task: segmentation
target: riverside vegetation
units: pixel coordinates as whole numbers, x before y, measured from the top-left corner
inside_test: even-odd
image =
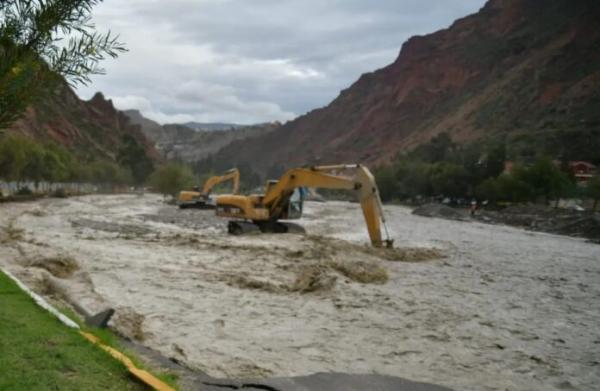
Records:
[[[456,199],[470,199],[475,198],[492,202],[509,202],[513,203],[557,200],[564,197],[600,199],[600,178],[596,177],[585,188],[577,186],[573,175],[568,166],[568,162],[553,160],[542,149],[534,150],[527,154],[520,150],[518,144],[502,140],[483,141],[466,145],[458,145],[446,133],[442,133],[414,150],[396,157],[392,164],[376,170],[376,177],[383,201],[402,200],[416,200],[426,197],[446,197]],[[505,170],[505,163],[508,159],[515,162],[510,172]]]

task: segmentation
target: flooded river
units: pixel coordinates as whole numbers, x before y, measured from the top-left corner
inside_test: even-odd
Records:
[[[368,248],[368,236],[358,204],[340,202],[308,203],[302,221],[308,235],[260,235],[232,237],[225,233],[226,222],[215,217],[212,211],[182,210],[163,204],[157,195],[121,195],[42,200],[34,203],[0,205],[0,263],[40,292],[49,294],[47,280],[58,279],[78,302],[93,312],[112,306],[118,311],[112,325],[121,333],[214,376],[241,377],[291,376],[327,371],[387,374],[444,385],[461,390],[594,390],[600,382],[600,246],[578,239],[525,231],[514,228],[413,216],[405,207],[385,206],[389,231],[397,247],[436,252],[442,256],[395,262]],[[338,265],[361,265],[368,270],[384,270],[388,282],[361,283]],[[47,260],[72,258],[80,269],[60,279],[39,265]],[[313,279],[301,286],[304,277]]]

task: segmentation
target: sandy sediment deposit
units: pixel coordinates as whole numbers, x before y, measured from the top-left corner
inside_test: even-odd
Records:
[[[340,202],[307,203],[305,216],[300,222],[309,234],[227,236],[225,221],[215,218],[212,211],[182,210],[163,204],[157,195],[120,195],[41,200],[37,202],[0,205],[0,264],[46,295],[54,294],[44,281],[55,277],[90,313],[113,307],[117,312],[112,325],[126,336],[215,376],[250,377],[303,375],[323,371],[387,374],[449,386],[459,390],[594,390],[600,381],[600,246],[577,239],[473,222],[452,221],[411,215],[407,208],[386,206],[389,229],[399,251],[391,252],[371,249],[358,205]]]

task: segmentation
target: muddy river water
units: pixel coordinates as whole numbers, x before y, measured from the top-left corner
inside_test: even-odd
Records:
[[[149,194],[48,199],[33,203],[0,205],[0,263],[41,293],[52,294],[45,280],[58,279],[79,302],[93,313],[112,306],[117,312],[112,325],[124,335],[214,376],[241,377],[294,376],[326,371],[387,374],[444,385],[460,390],[596,390],[600,382],[600,246],[580,239],[531,232],[508,227],[413,216],[405,207],[385,206],[389,231],[397,248],[437,249],[440,256],[392,261],[367,247],[368,237],[358,205],[344,202],[308,203],[301,223],[309,234],[227,236],[224,221],[216,218],[211,211],[181,210],[164,204],[159,196]],[[337,266],[361,264],[369,270],[384,270],[388,282],[361,283]],[[59,274],[42,263],[69,258],[79,266],[74,272]],[[315,278],[307,285],[302,285],[305,275]]]

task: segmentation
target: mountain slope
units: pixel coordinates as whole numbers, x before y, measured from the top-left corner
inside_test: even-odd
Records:
[[[237,129],[246,126],[244,125],[229,123],[212,123],[190,122],[186,122],[188,123],[181,124],[192,129],[199,131],[217,131]]]
[[[164,136],[164,130],[162,126],[158,123],[145,117],[137,110],[124,110],[123,112],[129,119],[132,123],[140,126],[142,131],[146,137],[150,142],[154,142],[158,139]]]
[[[154,143],[157,150],[167,159],[175,159],[192,162],[204,159],[208,157],[235,141],[245,140],[265,135],[277,129],[281,126],[278,122],[244,126],[240,125],[214,123],[210,124],[194,123],[161,125],[144,117],[138,110],[128,110],[124,112],[134,124],[140,125],[146,137]],[[204,126],[209,128],[200,128]]]
[[[210,130],[191,130],[188,126],[173,124],[163,126],[169,138],[159,141],[156,145],[158,150],[168,159],[179,159],[189,162],[193,162],[207,158],[233,142],[237,142],[241,143],[250,142],[255,138],[267,135],[280,127],[280,123],[265,123],[218,131]]]
[[[396,61],[383,69],[363,75],[326,107],[313,111],[286,124],[279,130],[247,142],[235,142],[220,151],[215,160],[226,167],[238,162],[251,163],[256,170],[264,173],[271,167],[279,165],[288,166],[321,163],[362,162],[374,165],[389,162],[398,152],[411,149],[442,132],[448,132],[455,140],[464,142],[494,135],[542,134],[560,131],[582,138],[582,143],[598,143],[600,118],[600,30],[596,27],[600,16],[600,2],[593,0],[490,0],[479,12],[456,21],[451,27],[429,35],[411,38],[404,44]]]
[[[126,115],[114,108],[111,100],[106,100],[102,94],[98,93],[88,101],[80,100],[66,83],[61,84],[47,97],[28,108],[24,116],[10,127],[7,131],[27,135],[37,140],[46,141],[51,140],[67,148],[84,160],[105,159],[114,160],[125,136],[131,136],[145,149],[148,156],[153,159],[158,159],[159,155],[141,131],[141,127],[132,123]]]

